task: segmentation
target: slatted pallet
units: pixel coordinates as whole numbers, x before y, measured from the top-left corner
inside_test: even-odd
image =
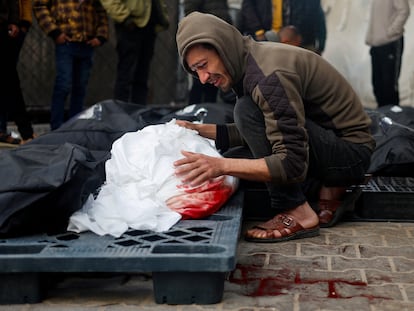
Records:
[[[205,219],[195,220],[182,220],[166,232],[158,233],[150,231],[130,230],[117,239],[111,236],[99,236],[91,232],[86,232],[79,234],[69,232],[55,235],[38,235],[0,240],[0,304],[31,303],[40,302],[44,297],[44,284],[48,284],[48,277],[54,273],[105,272],[115,273],[120,272],[125,273],[152,272],[154,296],[156,303],[179,304],[209,304],[221,302],[226,274],[234,269],[236,264],[236,249],[241,227],[243,200],[243,193],[240,189],[218,212]]]

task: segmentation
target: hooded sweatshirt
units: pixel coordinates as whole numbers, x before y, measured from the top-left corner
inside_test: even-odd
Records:
[[[244,36],[233,26],[212,15],[195,12],[182,19],[179,25],[176,38],[180,59],[185,70],[195,76],[184,59],[189,48],[199,43],[207,43],[213,45],[233,80],[233,91],[239,96],[250,96],[263,113],[267,137],[272,147],[272,154],[264,158],[274,182],[280,184],[301,182],[306,178],[309,155],[308,137],[304,122],[308,118],[325,129],[330,130],[337,136],[351,143],[362,144],[373,150],[375,142],[370,133],[371,120],[364,110],[358,97],[350,85],[340,73],[324,59],[315,53],[305,49],[281,43],[269,42],[258,42],[248,36]],[[233,123],[227,126],[230,146],[240,145],[244,140]]]

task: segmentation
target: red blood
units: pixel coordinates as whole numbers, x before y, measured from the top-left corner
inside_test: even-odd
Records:
[[[220,178],[213,181],[205,183],[199,187],[193,188],[179,187],[184,190],[184,193],[170,198],[166,203],[169,208],[181,214],[183,219],[197,219],[206,217],[218,211],[223,204],[228,200],[234,191],[233,186],[226,183],[224,178]]]

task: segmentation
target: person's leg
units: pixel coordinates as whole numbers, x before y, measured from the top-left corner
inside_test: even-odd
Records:
[[[3,27],[2,28],[0,24],[0,66],[3,76],[7,77],[12,69],[12,65],[9,59],[11,55],[9,48],[10,39],[7,34],[7,27]],[[8,90],[10,87],[8,78],[6,79],[0,85],[0,133],[2,136],[7,135],[8,109]]]
[[[380,103],[382,96],[381,91],[382,93],[382,89],[380,88],[381,78],[381,64],[379,56],[379,48],[375,47],[371,47],[370,49],[371,63],[371,80],[373,91],[377,104],[379,108],[382,104],[382,102]]]
[[[71,103],[69,113],[69,118],[73,117],[82,111],[83,109],[86,92],[90,75],[91,69],[93,65],[93,56],[94,48],[84,43],[76,43],[76,49],[74,53],[73,73],[72,84]]]
[[[218,88],[213,85],[208,83],[204,84],[202,84],[198,78],[194,77],[193,78],[193,84],[189,94],[189,104],[210,103],[216,103],[217,101]]]
[[[63,124],[64,120],[65,103],[68,96],[70,92],[72,85],[72,66],[73,64],[72,47],[70,43],[63,44],[59,44],[55,45],[55,51],[56,73],[55,82],[52,96],[51,111],[51,120],[50,122],[52,130],[59,128]]]
[[[202,85],[199,79],[193,76],[192,79],[192,86],[189,93],[189,97],[188,102],[190,105],[193,104],[198,104],[202,102]]]
[[[137,59],[139,52],[138,47],[141,41],[137,34],[138,28],[130,30],[122,24],[115,23],[115,28],[117,41],[116,48],[118,58],[114,92],[114,98],[126,102],[131,102],[131,89],[133,77],[133,72],[135,71]]]
[[[266,184],[270,196],[271,206],[275,211],[276,216],[270,220],[251,229],[246,234],[246,239],[250,241],[261,242],[277,242],[300,238],[311,237],[319,234],[318,221],[317,216],[308,203],[302,189],[302,184],[286,185],[276,185],[270,182]],[[269,142],[266,137],[263,115],[261,111],[250,97],[243,97],[237,100],[234,111],[234,119],[237,127],[247,143],[252,153],[254,158],[261,158],[271,154],[271,147]]]
[[[372,67],[372,82],[374,94],[379,107],[387,105],[399,105],[398,78],[400,70],[401,58],[398,57],[402,51],[402,46],[403,42],[402,39],[382,46],[374,47],[370,48]]]
[[[396,41],[395,48],[395,77],[394,75],[395,83],[394,81],[395,89],[395,101],[398,103],[395,105],[399,105],[400,98],[399,97],[399,79],[401,71],[402,61],[403,52],[404,48],[404,37],[401,37],[400,39]]]
[[[156,35],[155,36],[154,26],[150,25],[143,28],[139,28],[137,29],[139,40],[138,52],[136,56],[136,66],[133,72],[133,78],[131,88],[131,102],[142,105],[146,105],[148,100],[148,83],[150,70],[150,66],[154,51]]]
[[[23,141],[26,141],[33,138],[33,129],[29,115],[26,109],[26,107],[22,92],[20,85],[20,80],[18,76],[17,69],[13,77],[9,76],[10,79],[14,79],[12,92],[14,95],[13,97],[14,99],[11,105],[10,117],[15,123]]]
[[[216,103],[217,101],[218,88],[211,84],[207,83],[207,84],[202,85],[204,96],[204,102],[209,103]]]
[[[255,159],[256,158],[262,158],[271,154],[272,152],[270,144],[266,136],[263,116],[262,112],[252,100],[250,97],[243,97],[238,99],[234,109],[234,119],[238,129],[248,145]],[[304,195],[300,184],[281,186],[270,183],[266,183],[270,195],[271,207],[280,212],[285,211],[304,203],[306,199]]]
[[[2,142],[16,145],[20,143],[20,140],[12,137],[7,131],[7,123],[13,111],[14,99],[14,92],[17,74],[14,57],[16,46],[15,42],[8,34],[7,27],[0,25],[0,66],[2,74],[5,78],[0,85],[0,142]]]
[[[368,147],[348,142],[336,136],[334,132],[323,128],[307,118],[306,123],[309,139],[309,167],[307,179],[315,179],[321,182],[321,187],[319,192],[318,213],[320,225],[326,227],[334,225],[340,218],[349,204],[353,204],[355,197],[346,194],[346,190],[349,186],[361,184],[365,178],[365,174],[368,169],[372,152]]]
[[[383,104],[394,105],[399,105],[398,79],[399,74],[400,70],[399,68],[401,61],[400,56],[399,56],[402,44],[402,40],[398,40],[388,44],[384,47],[383,64],[382,62],[383,70],[382,82],[383,94]]]
[[[15,67],[12,74],[9,77],[12,82],[13,87],[11,91],[14,95],[13,96],[14,100],[11,104],[11,113],[10,118],[15,122],[23,142],[33,138],[33,129],[29,114],[26,109],[26,104],[24,100],[23,93],[20,85],[20,81],[19,74],[17,71],[17,67],[19,59],[20,50],[23,44],[25,33],[20,32],[18,37],[16,43],[14,54]]]
[[[0,135],[5,135],[7,132],[7,115],[6,98],[5,100],[6,92],[5,94],[6,90],[4,83],[0,83]],[[7,58],[7,51],[5,43],[0,50],[0,68],[2,68],[3,75],[7,74],[6,67],[7,69],[7,62],[10,62]],[[7,28],[5,27],[1,27],[0,25],[0,42],[6,42],[7,38]]]
[[[323,128],[311,120],[306,119],[306,128],[308,132],[309,142],[309,168],[308,175],[316,178],[322,181],[322,184],[328,187],[347,187],[362,182],[370,162],[371,151],[368,147],[348,142],[336,136],[334,132]]]

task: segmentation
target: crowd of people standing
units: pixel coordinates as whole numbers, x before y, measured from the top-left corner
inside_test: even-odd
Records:
[[[7,69],[8,80],[2,84],[0,115],[0,141],[17,145],[29,141],[35,137],[26,106],[17,70],[19,55],[24,39],[32,24],[32,14],[40,28],[54,42],[55,64],[56,73],[50,105],[50,126],[52,130],[59,128],[67,119],[74,116],[84,109],[84,105],[90,73],[93,65],[94,51],[109,40],[109,21],[113,20],[115,29],[117,63],[114,78],[113,99],[146,105],[148,97],[149,66],[153,56],[156,37],[159,32],[168,29],[171,25],[164,1],[146,0],[130,1],[97,0],[91,1],[1,0],[1,12],[2,68]],[[258,1],[246,0],[240,1],[240,11],[236,18],[229,13],[229,6],[226,0],[203,1],[199,0],[182,0],[185,16],[194,11],[212,14],[235,26],[244,35],[250,36],[259,41],[277,41],[299,46],[323,55],[328,32],[321,0],[274,0]],[[391,1],[374,1],[366,41],[369,46],[372,60],[372,79],[373,93],[379,106],[390,104],[399,104],[398,82],[404,45],[404,25],[410,15],[408,0],[393,0]],[[192,87],[189,91],[188,104],[204,102],[216,102],[221,91],[209,84],[202,84],[198,78],[192,76]],[[15,138],[7,132],[7,121],[15,121],[21,138]],[[65,104],[69,99],[69,112],[65,112]],[[382,38],[380,34],[389,34]],[[15,62],[7,61],[14,58]]]
[[[165,0],[114,1],[110,0],[72,0],[68,1],[34,0],[0,0],[1,67],[8,70],[3,72],[9,79],[0,87],[0,142],[17,145],[27,142],[35,137],[29,115],[26,111],[23,95],[21,91],[17,65],[23,37],[31,25],[33,15],[38,26],[53,43],[55,77],[50,104],[50,130],[56,130],[68,119],[77,115],[85,108],[85,99],[91,72],[94,62],[95,50],[104,44],[109,40],[110,20],[114,21],[116,48],[118,62],[114,79],[114,87],[113,98],[116,100],[145,105],[147,101],[149,68],[153,56],[156,35],[170,26]],[[21,139],[14,136],[7,132],[7,124],[10,120],[16,123]],[[69,102],[69,110],[66,112],[66,102]]]

